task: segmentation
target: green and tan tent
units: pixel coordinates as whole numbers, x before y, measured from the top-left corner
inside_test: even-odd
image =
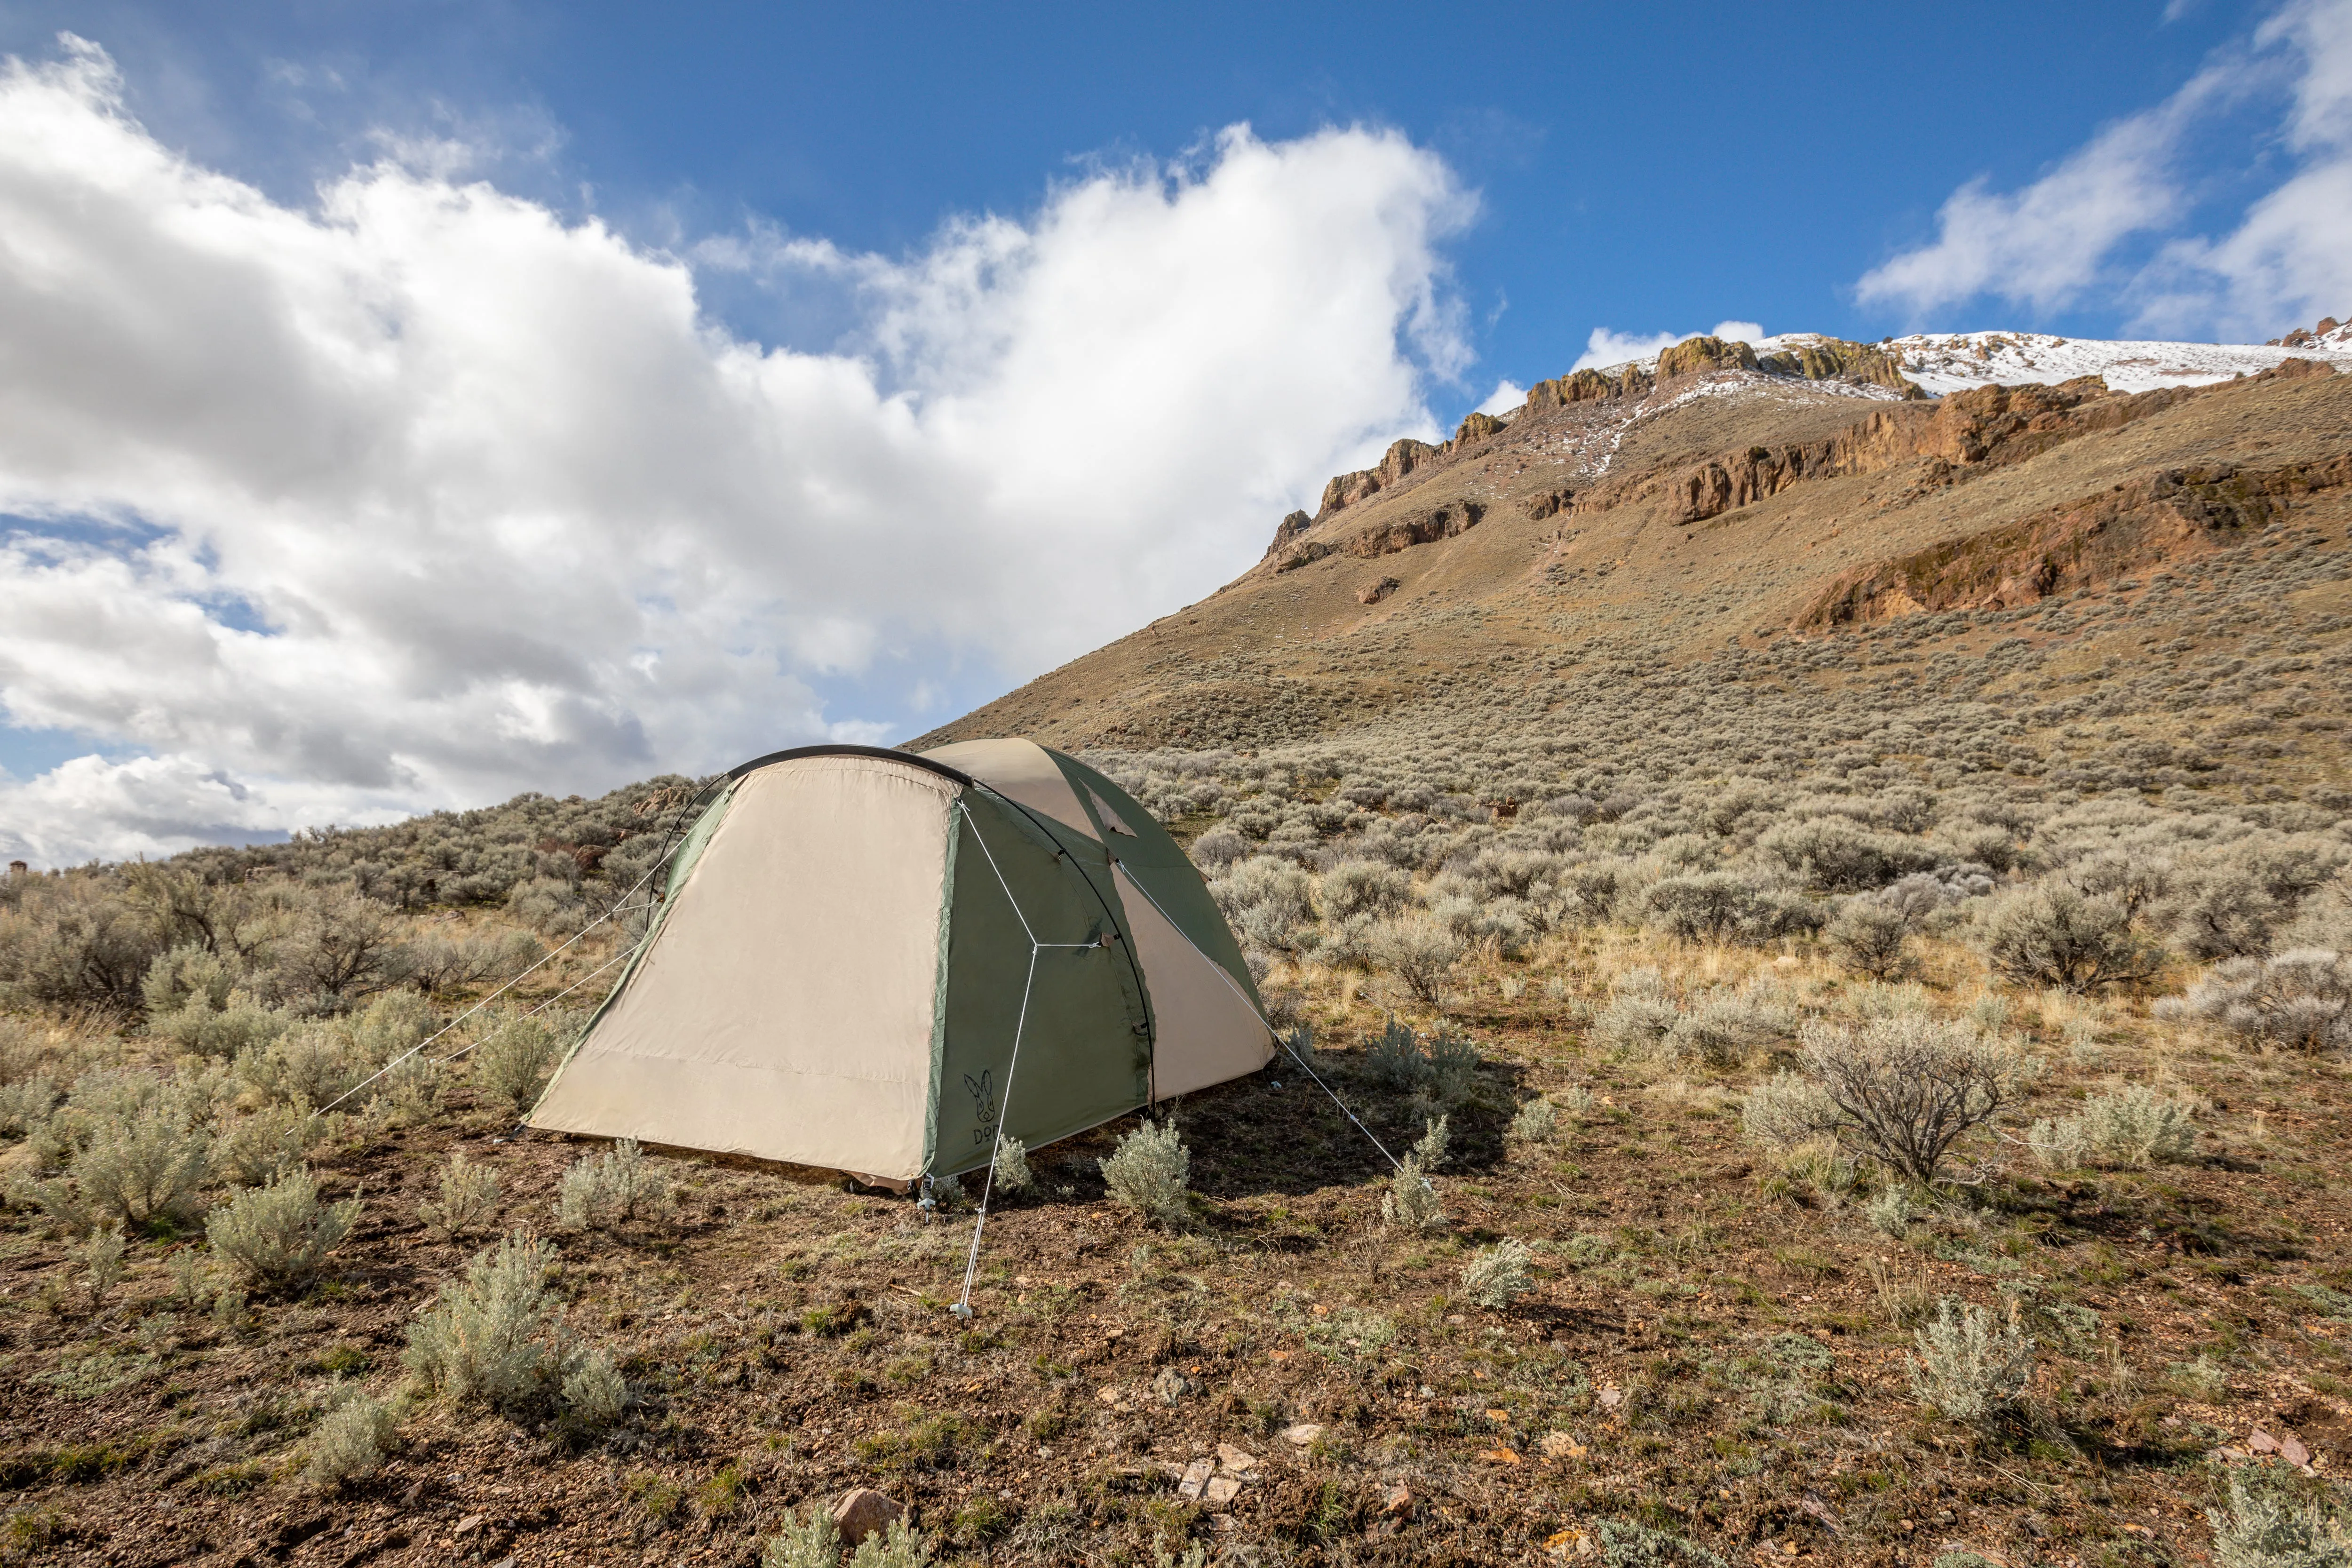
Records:
[[[733,769],[672,857],[646,936],[529,1118],[530,1126],[833,1168],[893,1183],[962,1173],[989,1163],[998,1127],[1033,1148],[1186,1092],[1260,1069],[1275,1048],[1236,942],[1184,851],[1136,802],[1094,769],[1029,741],[964,742],[921,753],[846,745],[802,747]]]

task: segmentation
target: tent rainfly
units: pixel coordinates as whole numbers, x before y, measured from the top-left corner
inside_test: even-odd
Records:
[[[1024,739],[964,742],[921,753],[839,744],[782,752],[735,768],[677,847],[645,938],[528,1119],[533,1127],[835,1168],[893,1184],[988,1165],[999,1128],[1033,1148],[1266,1065],[1275,1046],[1237,943],[1185,853],[1139,804],[1092,768]]]

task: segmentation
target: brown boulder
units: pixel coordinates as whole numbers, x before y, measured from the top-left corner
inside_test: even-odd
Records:
[[[1370,605],[1381,602],[1402,586],[1401,581],[1391,576],[1385,576],[1358,590],[1357,599],[1360,605]]]
[[[877,1490],[862,1487],[848,1490],[835,1504],[831,1516],[845,1545],[855,1546],[875,1532],[887,1531],[889,1524],[902,1515],[903,1510],[890,1499]]]
[[[1305,542],[1297,546],[1277,562],[1275,571],[1281,573],[1298,569],[1333,553],[1334,546],[1327,541],[1317,540]]]

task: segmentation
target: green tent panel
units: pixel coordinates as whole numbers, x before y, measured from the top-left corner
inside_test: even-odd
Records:
[[[954,1174],[987,1164],[998,1126],[1034,1147],[1265,1065],[1275,1047],[1238,945],[1182,848],[1129,796],[1095,770],[1025,740],[989,740],[914,753],[856,746],[803,747],[737,768],[674,855],[647,935],[529,1118],[531,1126],[830,1167],[891,1183]]]

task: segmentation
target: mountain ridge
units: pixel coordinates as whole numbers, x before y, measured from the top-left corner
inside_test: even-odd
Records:
[[[2142,509],[2201,485],[2303,486],[2299,502],[2331,509],[2347,493],[2331,465],[2352,452],[2352,328],[2294,347],[2090,342],[1967,333],[1866,346],[1791,333],[1759,345],[1688,339],[1648,361],[1571,374],[1533,389],[1508,416],[1474,415],[1444,444],[1401,440],[1372,468],[1334,476],[1315,515],[1294,510],[1277,525],[1266,552],[1235,579],[1203,599],[919,737],[924,745],[982,733],[1034,732],[1056,745],[1112,748],[1265,743],[1344,734],[1405,703],[1427,700],[1439,667],[1485,668],[1608,639],[1628,616],[1654,622],[1637,641],[1664,638],[1685,659],[1728,646],[1828,635],[1851,623],[1822,608],[1843,585],[1913,574],[1927,554],[1974,559],[2035,518],[2074,516],[2074,533],[2025,529],[2005,548],[2073,551],[2074,565],[2014,561],[1969,607],[2010,606],[2097,587],[2168,558],[2245,537],[2245,527],[2193,530],[2124,548],[2111,517],[2084,552],[2095,497],[2137,488]],[[1362,652],[1367,638],[1402,635],[1412,653],[1351,674],[1311,667]],[[2046,359],[2116,365],[2137,391],[2116,390],[2101,372],[2054,384],[2026,379]],[[1521,623],[1477,637],[1432,620],[1433,613],[1475,611]],[[1880,380],[1887,365],[1949,388],[1934,396]],[[1938,344],[1970,343],[1965,385]],[[1872,589],[1866,614],[1904,614],[1894,595]],[[1957,587],[1929,588],[1929,600],[1958,605]]]

